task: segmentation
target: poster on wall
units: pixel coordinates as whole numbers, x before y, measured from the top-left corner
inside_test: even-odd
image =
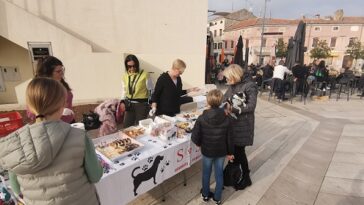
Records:
[[[1,68],[0,71],[0,92],[5,92],[6,91],[5,86],[5,84],[3,76],[2,67],[0,67]]]
[[[28,42],[28,46],[31,58],[33,63],[37,61],[38,59],[51,55],[53,55],[52,50],[51,42]]]

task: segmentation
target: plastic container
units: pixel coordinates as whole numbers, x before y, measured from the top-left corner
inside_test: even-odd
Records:
[[[20,128],[23,126],[23,121],[21,116],[19,112],[9,112],[7,113],[0,113],[0,137],[3,137]]]

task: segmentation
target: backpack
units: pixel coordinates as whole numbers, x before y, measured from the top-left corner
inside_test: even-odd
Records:
[[[101,122],[99,120],[99,115],[96,113],[91,111],[88,113],[83,114],[83,118],[82,123],[84,123],[85,127],[85,131],[86,130],[98,129],[101,125]]]
[[[224,169],[223,173],[224,181],[224,186],[234,186],[238,184],[241,181],[242,177],[242,170],[240,164],[241,163],[237,163],[229,161],[225,168]]]

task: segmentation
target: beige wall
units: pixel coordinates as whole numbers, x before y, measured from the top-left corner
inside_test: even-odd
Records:
[[[27,41],[48,41],[52,43],[53,54],[62,60],[66,68],[66,79],[73,88],[75,102],[121,96],[121,76],[124,70],[123,61],[125,53],[133,53],[137,55],[142,63],[143,68],[155,73],[152,77],[157,78],[162,71],[166,71],[175,58],[180,58],[186,61],[188,67],[182,78],[185,88],[204,84],[204,70],[207,12],[207,0],[187,0],[183,1],[177,0],[125,0],[121,1],[111,0],[100,1],[96,0],[55,0],[49,1],[27,0],[9,2],[4,0],[0,0],[5,4],[5,23],[0,21],[0,27],[5,27],[3,35],[26,48]]]
[[[21,81],[5,81],[6,92],[0,92],[0,104],[4,104],[17,103],[17,100],[15,92],[15,86],[16,86],[25,80],[32,78],[33,75],[32,66],[30,63],[30,59],[29,54],[27,50],[15,44],[0,36],[0,66],[14,66],[18,68],[21,77]]]

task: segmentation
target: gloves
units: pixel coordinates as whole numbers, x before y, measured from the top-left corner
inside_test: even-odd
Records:
[[[64,116],[73,115],[74,115],[74,113],[71,109],[67,108],[64,108],[62,115]]]
[[[152,117],[154,116],[156,112],[156,108],[152,108],[149,112],[149,116]]]

